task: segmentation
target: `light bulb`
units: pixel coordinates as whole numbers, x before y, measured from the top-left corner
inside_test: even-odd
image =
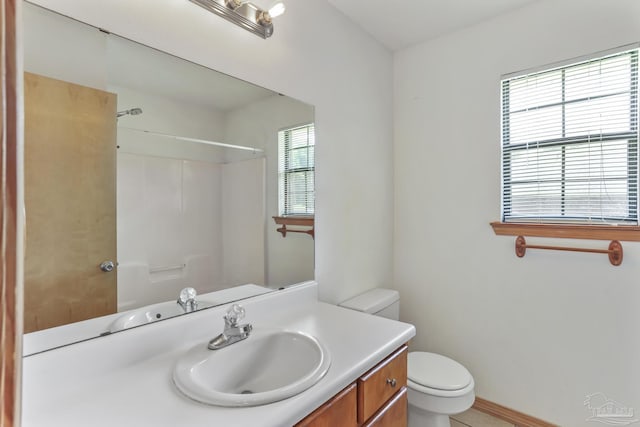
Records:
[[[284,3],[280,2],[278,2],[272,6],[268,11],[269,14],[271,18],[274,18],[281,15],[285,12],[285,7]]]
[[[225,0],[225,5],[232,10],[234,10],[241,6],[244,3],[240,0]]]

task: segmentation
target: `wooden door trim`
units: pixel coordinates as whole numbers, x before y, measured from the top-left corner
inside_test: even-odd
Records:
[[[21,299],[20,276],[18,264],[21,261],[17,244],[20,238],[18,225],[22,211],[19,207],[20,200],[18,187],[20,170],[19,164],[21,145],[20,139],[21,97],[19,88],[20,70],[17,58],[16,28],[19,2],[15,0],[3,0],[0,10],[0,77],[0,98],[3,106],[0,124],[2,139],[0,150],[0,195],[2,202],[0,217],[1,230],[0,259],[1,280],[0,297],[0,382],[1,410],[0,427],[19,426],[20,417],[21,319],[19,303]]]

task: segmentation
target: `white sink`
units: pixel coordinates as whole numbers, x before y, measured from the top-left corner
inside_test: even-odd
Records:
[[[248,338],[218,350],[208,350],[206,342],[193,347],[177,361],[173,374],[174,383],[181,392],[192,399],[207,404],[222,406],[255,406],[274,402],[285,399],[300,393],[317,383],[327,372],[331,363],[328,351],[315,337],[299,332],[276,330],[263,330],[255,329]]]
[[[138,309],[131,310],[116,318],[109,326],[109,332],[116,332],[125,329],[150,323],[160,320],[181,315],[185,313],[184,309],[180,305],[174,301],[170,301],[142,307]],[[198,310],[212,306],[214,304],[198,301]]]

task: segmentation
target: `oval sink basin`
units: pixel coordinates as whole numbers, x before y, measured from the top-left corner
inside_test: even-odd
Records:
[[[208,404],[222,406],[255,406],[274,402],[285,399],[300,393],[318,382],[328,371],[330,364],[330,357],[328,351],[315,337],[299,332],[276,330],[254,330],[248,338],[218,350],[209,350],[206,343],[195,346],[177,361],[173,374],[174,383],[181,392],[194,400]]]

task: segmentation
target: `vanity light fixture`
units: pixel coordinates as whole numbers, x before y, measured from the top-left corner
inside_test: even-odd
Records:
[[[188,0],[216,14],[241,27],[265,39],[269,37],[273,34],[273,26],[272,19],[280,15],[285,11],[285,7],[282,2],[278,2],[272,5],[268,10],[264,10],[249,1],[235,0]]]

